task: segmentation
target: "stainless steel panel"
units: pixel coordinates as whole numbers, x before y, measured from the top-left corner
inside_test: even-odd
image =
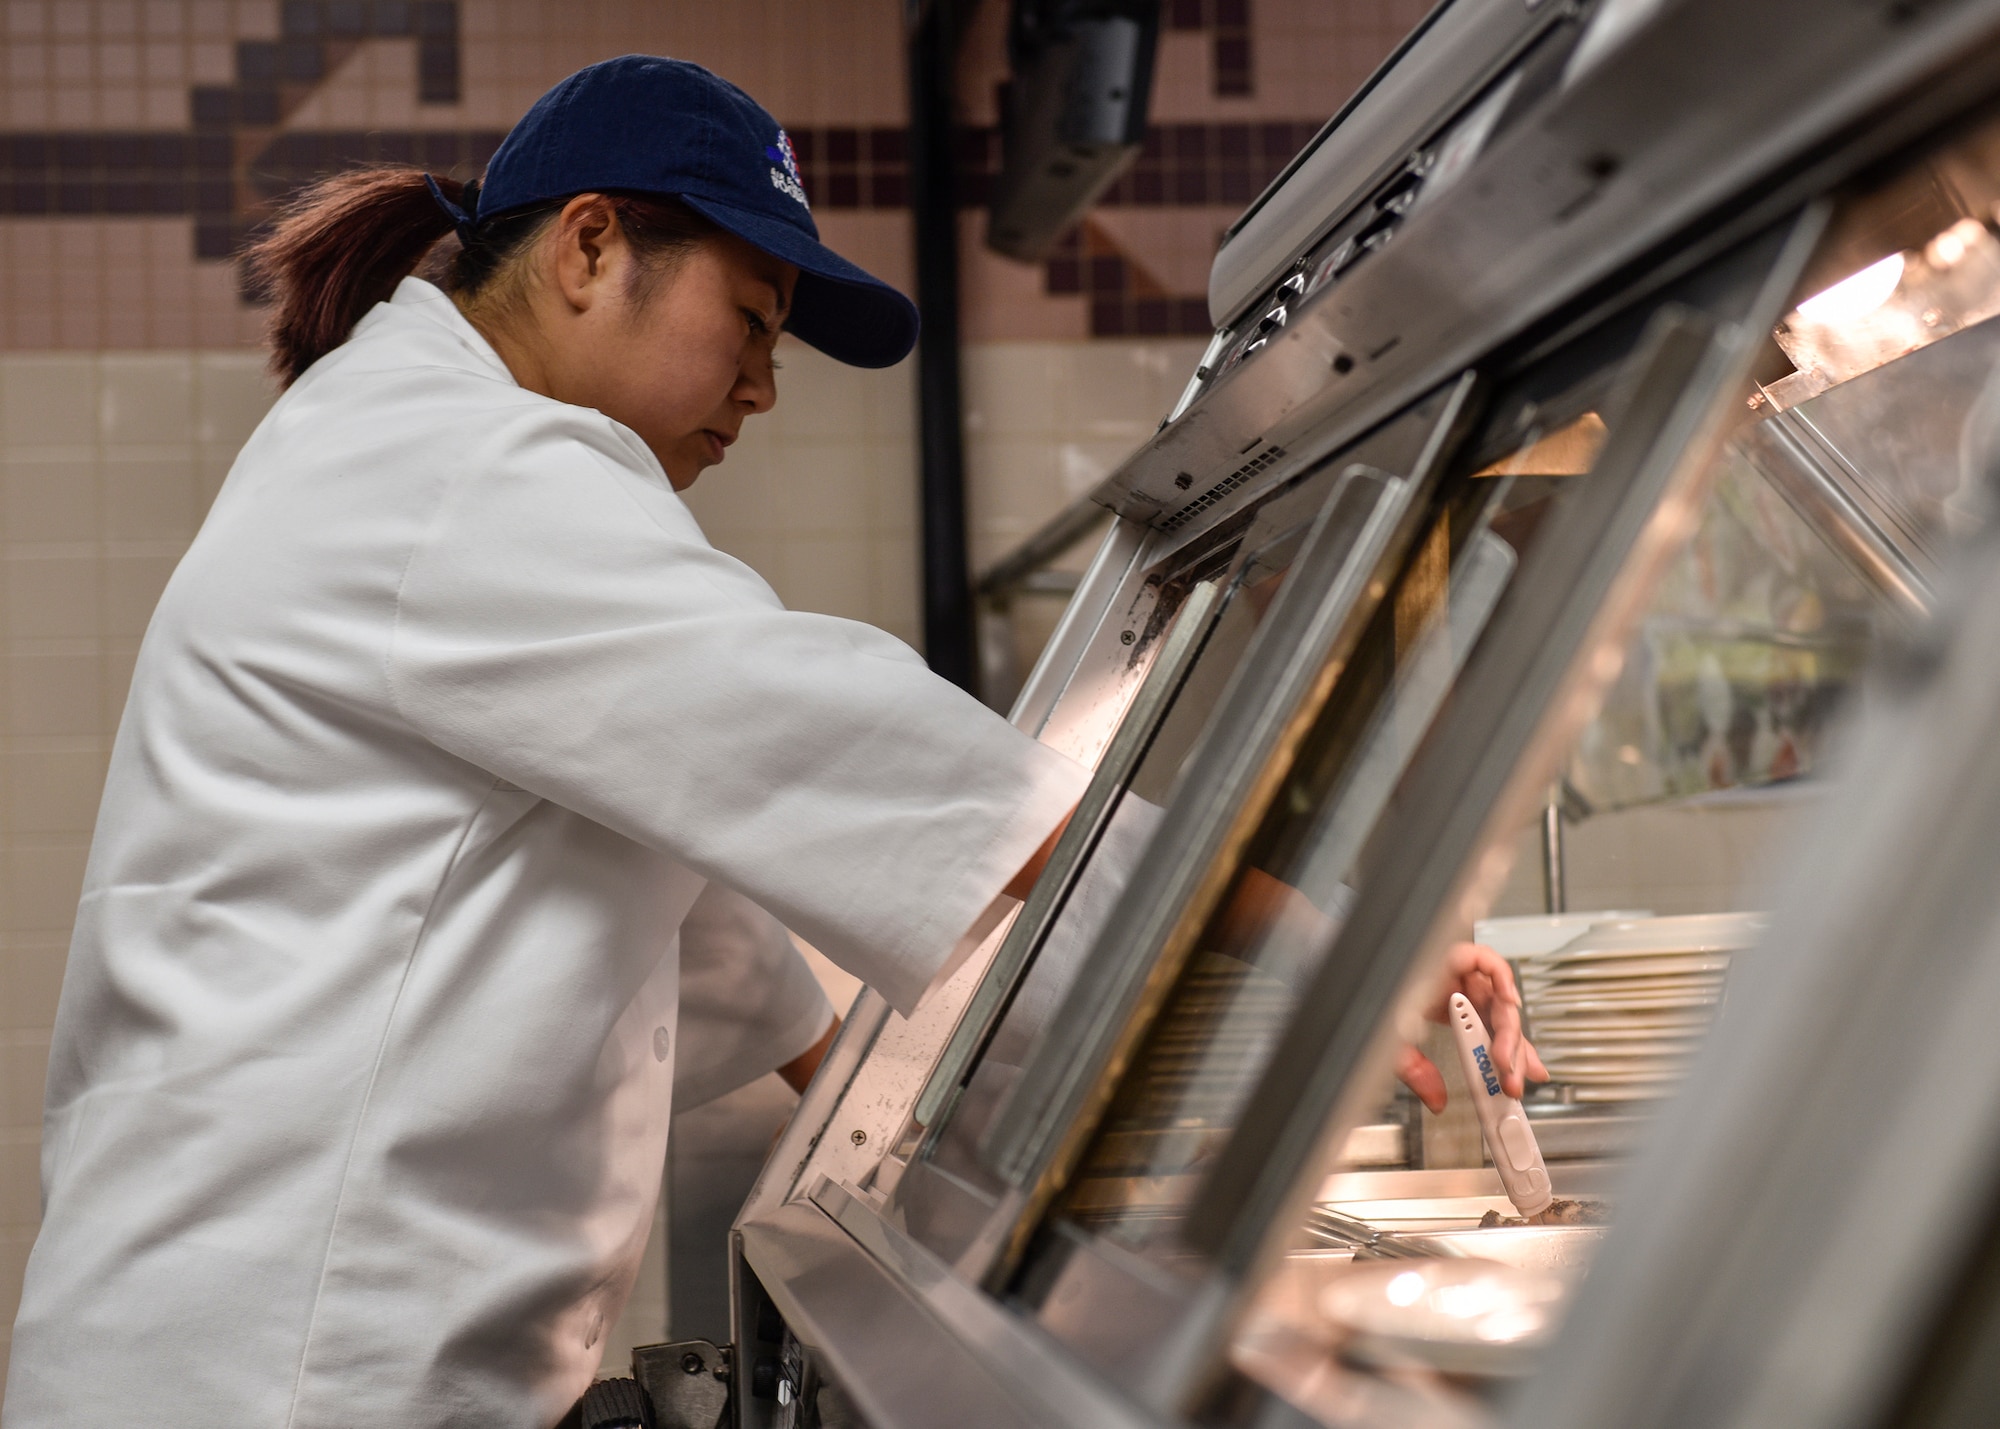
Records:
[[[2000,0],[1971,0],[1906,8],[1784,0],[1746,7],[1733,0],[1687,0],[1664,8],[1639,35],[1500,136],[1463,182],[1409,217],[1397,239],[1305,305],[1256,356],[1227,375],[1107,479],[1098,497],[1123,514],[1157,525],[1260,447],[1282,447],[1294,462],[1336,449],[1385,418],[1411,391],[1440,382],[1552,315],[1674,235],[1702,230],[1686,261],[1740,241],[1857,167],[1913,139],[1986,91],[2000,38]],[[1248,480],[1228,499],[1247,502],[1258,488]],[[1893,96],[1910,100],[1883,113]]]
[[[1138,523],[1119,521],[1108,531],[1010,711],[1010,721],[1023,730],[1062,748],[1065,729],[1049,724],[1065,694],[1070,691],[1079,667],[1095,638],[1100,635],[1109,609],[1132,580],[1135,566],[1150,533]],[[1084,718],[1077,710],[1082,701],[1073,701],[1062,711],[1061,724],[1066,725]]]
[[[838,1107],[854,1085],[893,1011],[879,994],[865,988],[848,1011],[838,1034],[773,1149],[745,1204],[744,1214],[774,1208],[797,1193],[807,1168]]]
[[[938,1426],[1072,1426],[1076,1429],[1161,1429],[1161,1425],[1079,1366],[1036,1329],[953,1276],[948,1267],[875,1215],[866,1203],[840,1187],[823,1182],[811,1200],[791,1203],[743,1225],[744,1253],[796,1336],[821,1358],[875,1429],[934,1429]]]
[[[1211,319],[1219,326],[1232,322],[1250,301],[1267,289],[1334,220],[1373,190],[1389,172],[1511,59],[1528,39],[1560,13],[1561,5],[1509,0],[1442,0],[1411,38],[1387,61],[1231,228],[1212,265],[1208,291]]]

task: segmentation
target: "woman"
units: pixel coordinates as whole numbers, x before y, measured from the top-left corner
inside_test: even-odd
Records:
[[[284,394],[249,441],[152,619],[115,747],[58,1016],[43,1144],[46,1207],[13,1344],[7,1424],[549,1426],[585,1387],[634,1276],[660,1178],[675,1056],[676,932],[709,879],[749,896],[908,1012],[1006,893],[1022,893],[1087,775],[928,673],[909,649],[864,625],[787,611],[749,570],[710,548],[677,496],[775,399],[772,347],[782,326],[842,361],[880,367],[906,355],[917,327],[907,300],[819,245],[784,134],[753,100],[694,65],[632,55],[560,83],[511,131],[477,191],[415,173],[365,171],[321,184],[259,248]],[[406,275],[454,228],[462,245],[434,285]]]

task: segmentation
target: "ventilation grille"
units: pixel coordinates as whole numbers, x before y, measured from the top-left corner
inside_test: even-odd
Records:
[[[1177,530],[1284,457],[1286,449],[1272,444],[1160,523],[1158,528],[1165,531]]]

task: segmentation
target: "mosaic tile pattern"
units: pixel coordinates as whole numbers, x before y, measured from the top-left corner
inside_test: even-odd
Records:
[[[1244,96],[1254,93],[1250,0],[1168,0],[1163,18],[1169,30],[1202,30],[1212,33],[1212,91],[1219,96]]]
[[[472,178],[504,139],[504,131],[285,131],[255,135],[260,148],[245,162],[243,133],[189,132],[0,133],[0,217],[194,217],[194,253],[198,259],[227,259],[236,253],[280,201],[318,177],[360,164],[399,164]],[[1242,205],[1261,191],[1320,126],[1316,121],[1264,121],[1255,123],[1186,123],[1151,126],[1135,169],[1106,192],[1100,205],[1107,208]],[[908,203],[907,131],[899,126],[790,128],[809,198],[819,211],[900,210]],[[1000,166],[1000,137],[991,127],[968,127],[960,133],[961,197],[966,206],[982,206]],[[1171,296],[1132,287],[1122,296],[1149,303],[1145,320],[1099,323],[1111,309],[1092,305],[1092,336],[1207,331],[1187,294],[1169,327],[1156,326],[1157,301]],[[1083,291],[1051,266],[1048,293]]]
[[[1206,336],[1211,329],[1206,297],[1175,296],[1098,223],[1087,221],[1063,239],[1047,263],[1047,290],[1054,294],[1080,294],[1088,300],[1092,336]]]

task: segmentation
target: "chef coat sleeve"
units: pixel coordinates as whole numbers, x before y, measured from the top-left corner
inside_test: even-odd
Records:
[[[636,839],[743,893],[908,1013],[954,948],[1081,794],[1088,771],[1019,731],[928,669],[909,647],[865,623],[787,610],[749,567],[713,549],[635,434],[594,412],[536,398],[521,414],[497,420],[461,447],[403,573],[386,664],[393,707],[432,743],[508,781]]]
[[[679,1035],[676,1039],[674,1093],[676,1113],[712,1101],[773,1071],[809,1050],[831,1025],[835,1013],[816,978],[787,931],[776,919],[735,890],[711,881],[696,900],[680,927]]]

